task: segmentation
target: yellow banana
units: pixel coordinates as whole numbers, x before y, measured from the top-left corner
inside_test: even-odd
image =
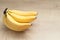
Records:
[[[18,15],[25,16],[37,16],[37,12],[33,11],[25,11],[13,10],[8,10],[8,12],[14,13]]]
[[[4,22],[6,26],[10,29],[17,31],[23,31],[27,29],[31,26],[31,23],[22,23],[16,22],[7,12],[3,19]]]
[[[24,23],[31,22],[36,19],[36,16],[20,16],[13,13],[9,13],[11,17],[12,16],[17,22],[23,22]]]
[[[3,21],[6,26],[10,29],[16,31],[23,31],[29,28],[30,26],[31,28],[31,23],[29,23],[36,19],[37,13],[38,12],[32,11],[24,11],[12,10],[7,10],[7,7],[4,12],[4,14]]]

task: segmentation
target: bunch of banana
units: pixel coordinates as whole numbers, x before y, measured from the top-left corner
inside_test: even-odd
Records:
[[[37,15],[37,12],[33,11],[24,11],[12,10],[8,10],[7,7],[4,11],[4,15],[3,20],[4,24],[10,29],[16,31],[23,31],[29,28],[29,26],[30,28],[32,23],[31,22],[35,20]]]

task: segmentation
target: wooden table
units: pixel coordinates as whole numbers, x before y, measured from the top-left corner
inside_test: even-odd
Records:
[[[60,40],[60,0],[19,0],[21,1],[17,0],[13,0],[15,1],[11,0],[0,0],[0,40]],[[3,14],[3,12],[6,7],[10,9],[23,10],[27,10],[25,11],[29,10],[33,10],[38,12],[37,20],[34,21],[32,26],[30,26],[32,27],[27,30],[23,32],[16,32],[11,30],[7,28],[6,29],[6,25],[5,27],[2,20]]]

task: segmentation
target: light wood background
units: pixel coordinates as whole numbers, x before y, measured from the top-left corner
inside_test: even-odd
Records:
[[[60,40],[60,0],[0,0],[0,40]],[[34,21],[32,26],[30,26],[32,27],[27,30],[23,32],[17,32],[10,30],[7,28],[6,29],[6,25],[5,27],[2,20],[3,14],[3,12],[5,8],[13,9],[20,10],[27,10],[25,11],[29,10],[33,10],[38,12],[38,16],[37,20]]]

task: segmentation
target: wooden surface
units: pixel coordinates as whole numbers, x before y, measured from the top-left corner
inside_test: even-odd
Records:
[[[21,1],[17,0],[13,0],[15,1],[9,0],[0,0],[0,40],[60,40],[60,0],[19,0]],[[27,30],[23,32],[15,32],[11,30],[10,31],[7,27],[6,29],[6,25],[5,27],[2,20],[3,15],[3,11],[6,7],[10,9],[23,10],[33,10],[38,12],[39,13],[38,16],[37,20],[34,21],[32,26],[30,26],[32,27]]]

